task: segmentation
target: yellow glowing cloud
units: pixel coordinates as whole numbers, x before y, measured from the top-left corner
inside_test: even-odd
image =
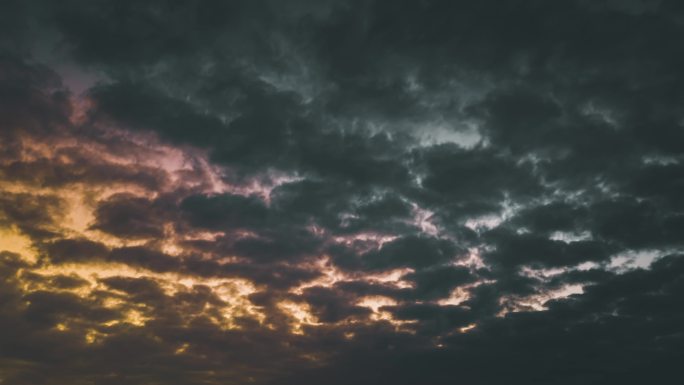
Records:
[[[18,254],[27,261],[33,263],[36,261],[36,253],[32,245],[30,238],[22,234],[15,228],[0,228],[0,251],[7,251]]]
[[[466,333],[472,330],[477,327],[477,324],[473,323],[470,324],[465,326],[458,329],[460,333]]]
[[[126,151],[108,149],[105,142],[59,138],[48,142],[41,138],[22,137],[22,153],[18,160],[30,165],[50,160],[51,166],[74,170],[75,177],[68,183],[54,185],[43,181],[52,171],[23,180],[0,180],[0,190],[12,194],[26,194],[51,202],[49,207],[41,207],[50,219],[43,225],[50,235],[45,241],[60,239],[85,239],[103,244],[109,248],[141,246],[181,259],[193,254],[224,264],[237,263],[238,257],[197,250],[187,245],[193,241],[214,242],[225,236],[236,238],[258,235],[250,231],[238,230],[231,234],[188,228],[179,229],[174,223],[165,223],[163,234],[157,239],[127,239],[95,229],[97,204],[117,194],[152,199],[169,192],[203,193],[207,194],[226,193],[261,196],[267,204],[271,190],[279,185],[301,179],[295,175],[277,174],[239,186],[225,183],[226,170],[211,164],[203,151],[187,148],[180,149],[163,144],[153,135],[126,132],[112,128],[107,134],[126,144]],[[75,294],[89,306],[96,306],[118,315],[97,325],[79,324],[77,320],[68,320],[53,326],[61,331],[81,330],[87,343],[97,343],[120,327],[143,327],[164,312],[181,312],[173,318],[186,325],[197,317],[203,317],[222,329],[240,329],[247,318],[266,328],[277,328],[279,315],[270,313],[250,301],[249,296],[265,289],[246,279],[198,276],[188,272],[161,273],[127,264],[94,260],[56,264],[51,263],[50,254],[40,259],[31,239],[13,227],[0,228],[0,249],[20,254],[31,266],[17,276],[20,288],[26,293],[45,291]],[[342,271],[335,266],[327,255],[306,263],[291,266],[320,272],[321,276],[292,289],[289,293],[299,295],[311,287],[333,287],[337,282],[360,281],[402,289],[412,288],[413,283],[402,278],[413,269],[395,269],[374,273]],[[177,309],[165,309],[157,315],[157,310],[133,301],[126,292],[109,287],[103,280],[116,277],[153,280]],[[292,333],[303,334],[305,327],[323,327],[306,302],[282,301],[276,307],[288,317]],[[87,166],[103,166],[125,171],[148,173],[160,181],[153,189],[126,176],[111,181],[78,179],[79,172],[89,176]],[[396,301],[385,297],[363,297],[357,305],[372,309],[371,317],[354,317],[346,321],[359,323],[384,322],[401,325],[409,322],[395,320],[382,306],[397,305]],[[331,242],[372,247],[378,247],[397,238],[393,235],[366,233],[331,238]],[[208,289],[212,299],[200,306],[186,306],[176,298],[190,297],[199,286]],[[85,281],[80,285],[55,287],[52,282],[58,275]],[[432,232],[429,212],[417,210],[417,215],[425,231]],[[312,227],[312,231],[322,237],[328,236],[323,229]],[[84,117],[85,111],[78,110],[73,118],[78,121]],[[83,103],[77,108],[88,108],[88,103]]]
[[[220,320],[221,326],[227,329],[239,328],[233,321],[237,317],[254,319],[262,324],[265,320],[265,316],[262,311],[248,300],[247,296],[258,290],[251,282],[243,279],[215,278],[204,278],[176,273],[157,273],[141,268],[134,268],[124,264],[103,262],[101,263],[90,263],[68,264],[35,268],[34,273],[47,277],[58,275],[70,275],[79,277],[89,282],[89,287],[82,287],[71,291],[83,298],[89,297],[95,291],[116,293],[120,296],[124,294],[105,287],[101,282],[102,279],[115,277],[134,278],[146,278],[155,281],[167,296],[173,296],[177,293],[191,289],[198,284],[207,287],[225,304],[217,307],[213,304],[210,308],[217,308],[224,318]],[[135,325],[142,325],[154,315],[145,316],[137,310],[130,310],[122,321]],[[120,297],[108,297],[103,300],[102,305],[107,308],[118,308],[125,305],[127,299]],[[39,286],[31,289],[38,289],[45,288]]]
[[[325,287],[330,288],[339,282],[350,281],[363,281],[382,284],[399,288],[412,288],[414,283],[403,280],[402,277],[414,271],[413,269],[405,268],[393,269],[376,273],[351,273],[345,272],[335,267],[327,255],[311,263],[299,265],[319,272],[321,276],[307,282],[303,283],[290,291],[295,294],[302,294],[305,289],[313,287]]]
[[[299,303],[291,301],[282,301],[278,303],[278,307],[287,315],[292,319],[290,324],[292,332],[296,334],[304,334],[303,327],[307,325],[311,326],[320,325],[320,323],[317,318],[312,313],[308,304],[304,303]]]
[[[367,296],[360,298],[356,305],[368,308],[372,310],[370,318],[371,321],[382,321],[387,322],[394,326],[397,331],[413,332],[412,330],[404,327],[417,323],[415,320],[398,320],[393,317],[390,311],[384,310],[381,307],[390,306],[397,306],[398,302],[392,298],[381,296]]]

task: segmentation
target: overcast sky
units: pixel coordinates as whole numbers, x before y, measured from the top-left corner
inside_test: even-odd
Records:
[[[673,0],[435,0],[71,1],[0,1],[0,384],[5,385],[499,385],[679,384],[684,344],[684,2]]]

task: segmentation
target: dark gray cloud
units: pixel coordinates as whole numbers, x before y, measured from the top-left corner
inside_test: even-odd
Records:
[[[0,382],[19,384],[293,384],[298,383],[491,384],[601,384],[672,383],[682,351],[682,253],[684,234],[684,117],[682,110],[684,8],[675,0],[585,1],[311,1],[69,1],[57,3],[6,1],[0,7],[0,300]]]

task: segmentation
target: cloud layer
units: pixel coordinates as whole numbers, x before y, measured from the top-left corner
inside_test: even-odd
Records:
[[[621,384],[672,383],[684,347],[684,253],[684,112],[683,7],[674,0],[606,1],[233,1],[100,1],[5,2],[0,8],[0,382],[20,385],[285,384]]]

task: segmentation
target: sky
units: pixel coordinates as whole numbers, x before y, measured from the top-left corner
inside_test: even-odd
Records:
[[[347,0],[144,0],[0,1],[0,384],[5,385],[448,385],[680,384],[684,330],[684,3],[676,0]]]

